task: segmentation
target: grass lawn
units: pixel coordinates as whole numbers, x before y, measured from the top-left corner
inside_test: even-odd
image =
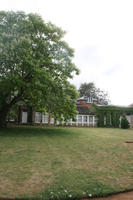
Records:
[[[124,142],[128,140],[133,140],[133,130],[128,130],[100,128],[60,128],[26,127],[10,127],[5,130],[0,130],[0,197],[21,198],[40,198],[48,200],[51,199],[80,199],[87,196],[104,196],[111,193],[133,188],[133,144]]]

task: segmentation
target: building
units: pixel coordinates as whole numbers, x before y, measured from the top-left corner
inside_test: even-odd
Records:
[[[76,120],[74,121],[71,119],[66,122],[62,121],[57,121],[47,113],[35,112],[33,111],[32,107],[28,107],[28,108],[21,103],[16,111],[16,120],[10,120],[10,122],[19,124],[24,125],[36,125],[51,126],[58,125],[73,126],[94,127],[98,126],[101,127],[113,127],[117,128],[120,127],[120,123],[121,117],[125,112],[127,120],[129,121],[130,127],[133,127],[133,107],[124,107],[99,104],[99,102],[95,99],[91,97],[82,97],[77,99],[77,111],[79,113],[75,117]],[[99,114],[95,114],[96,112],[92,112],[92,106],[94,109],[94,105],[96,105],[97,112]]]
[[[92,108],[93,103],[98,103],[97,100],[91,97],[90,98],[86,97],[82,97],[77,99],[77,107],[78,115],[76,116],[76,120],[75,122],[70,119],[66,125],[73,126],[88,126],[93,127],[97,126],[97,123],[98,119],[96,115],[91,111],[91,106]]]
[[[28,108],[21,103],[19,105],[17,110],[16,111],[16,120],[13,119],[9,122],[25,125],[27,124],[32,125],[51,125],[49,126],[56,125],[62,125],[60,124],[67,126],[90,126],[92,127],[97,126],[97,116],[92,113],[90,108],[92,107],[93,103],[97,103],[96,99],[92,98],[83,97],[77,99],[77,107],[78,115],[74,118],[76,118],[76,122],[71,119],[66,122],[62,121],[56,121],[56,123],[53,117],[52,117],[47,113],[44,114],[40,112],[34,112],[32,108],[33,107],[28,107]]]

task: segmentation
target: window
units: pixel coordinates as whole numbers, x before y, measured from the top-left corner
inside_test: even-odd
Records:
[[[93,103],[93,98],[91,97],[89,97],[87,102],[89,103]]]
[[[89,116],[89,123],[92,124],[93,124],[93,116]]]
[[[80,115],[78,115],[78,122],[81,123],[82,123],[82,116]]]
[[[22,123],[27,123],[28,113],[26,112],[22,112]]]
[[[50,124],[54,124],[54,118],[50,118]]]
[[[68,119],[70,120],[67,120],[67,124],[70,125],[72,124],[72,119]]]
[[[83,122],[87,122],[87,116],[83,116]]]
[[[48,116],[49,118],[48,114],[44,114],[46,115],[42,115],[42,122],[44,123],[48,123]]]
[[[104,125],[106,125],[106,116],[104,116]]]
[[[37,112],[35,114],[35,123],[40,123],[41,121],[41,113]]]

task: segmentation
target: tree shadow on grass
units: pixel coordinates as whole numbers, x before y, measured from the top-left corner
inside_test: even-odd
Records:
[[[31,137],[46,136],[44,135],[52,137],[53,136],[57,136],[57,137],[62,135],[63,136],[68,135],[66,136],[71,135],[74,133],[72,132],[68,129],[60,127],[44,127],[28,126],[20,126],[22,127],[14,126],[10,126],[4,129],[0,129],[0,137]]]

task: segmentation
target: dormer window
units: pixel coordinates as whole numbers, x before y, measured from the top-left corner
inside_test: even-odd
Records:
[[[93,103],[93,98],[92,97],[88,97],[88,99],[87,103]]]
[[[77,103],[78,105],[81,104],[79,105],[86,104],[93,104],[94,100],[95,101],[97,100],[92,97],[88,97],[84,96],[85,97],[81,97],[77,99]]]

